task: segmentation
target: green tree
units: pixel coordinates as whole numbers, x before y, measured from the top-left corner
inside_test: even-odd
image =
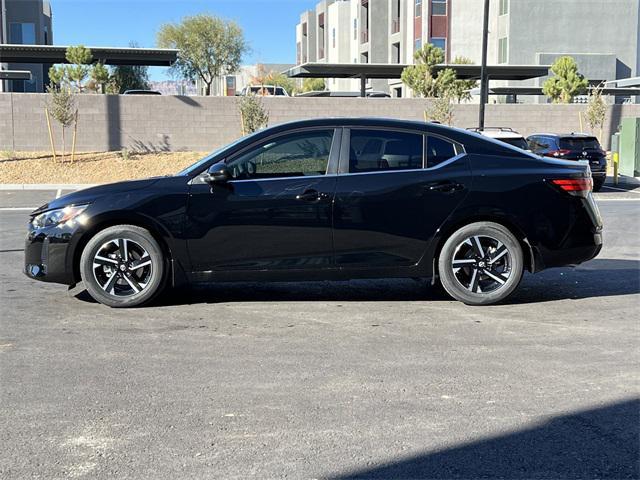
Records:
[[[225,75],[236,71],[239,67],[243,56],[248,48],[241,29],[235,22],[225,20],[208,14],[200,14],[195,16],[185,17],[179,24],[166,24],[162,26],[157,36],[157,44],[163,48],[175,48],[179,50],[178,58],[172,68],[175,73],[193,81],[200,78],[205,86],[205,94],[210,95],[212,81],[221,75]]]
[[[302,92],[318,91],[322,91],[326,89],[325,79],[321,78],[305,78],[303,81]]]
[[[401,78],[404,84],[411,88],[417,96],[426,97],[438,97],[452,90],[456,79],[455,72],[451,69],[445,69],[437,73],[435,71],[435,66],[444,62],[444,50],[429,43],[414,53],[415,64],[407,67],[403,70]]]
[[[69,87],[59,87],[49,86],[47,90],[49,94],[47,101],[47,112],[61,125],[62,143],[62,155],[64,159],[66,147],[65,134],[66,129],[74,123],[77,117],[76,99],[74,94]]]
[[[477,80],[466,80],[456,79],[452,85],[450,93],[452,98],[456,99],[458,103],[471,100],[472,96],[469,91],[477,87]],[[453,59],[452,64],[474,64],[471,60],[465,57],[458,56]]]
[[[112,72],[112,81],[116,92],[121,94],[128,90],[146,90],[150,89],[148,73],[148,68],[144,66],[139,66],[119,65],[114,68]]]
[[[587,108],[584,115],[590,128],[593,133],[597,133],[599,139],[602,140],[602,130],[605,122],[607,110],[607,106],[602,94],[604,83],[590,89],[588,99]]]
[[[552,99],[553,103],[571,103],[575,96],[583,93],[586,89],[588,85],[587,79],[579,73],[577,64],[573,58],[569,56],[563,56],[556,59],[550,70],[555,75],[547,79],[543,85],[543,93]]]
[[[261,98],[254,95],[248,95],[239,97],[237,103],[241,119],[242,129],[242,135],[250,134],[260,129],[264,128],[268,125],[269,115],[262,103]]]
[[[121,94],[128,90],[146,90],[150,89],[148,70],[147,66],[131,65],[118,65],[112,69],[111,78],[112,86],[115,93],[119,93]],[[130,42],[129,46],[133,48],[140,47],[136,42]]]
[[[49,71],[49,76],[51,84],[58,89],[69,89],[74,92],[81,93],[85,91],[89,85],[95,91],[101,90],[103,94],[105,90],[104,86],[110,81],[108,69],[102,64],[98,63],[92,66],[93,58],[92,51],[88,48],[81,45],[77,46],[71,46],[67,48],[65,55],[68,64],[52,66]],[[91,84],[86,83],[90,78]]]
[[[443,95],[432,100],[430,104],[425,111],[425,120],[434,121],[443,124],[452,125],[454,116],[453,109],[452,100],[449,95]]]

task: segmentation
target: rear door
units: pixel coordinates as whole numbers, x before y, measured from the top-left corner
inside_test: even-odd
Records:
[[[421,132],[375,128],[353,128],[344,130],[334,204],[334,245],[336,266],[343,269],[385,269],[414,267],[419,263],[436,231],[462,200],[470,187],[471,177],[468,161],[461,146],[439,136],[426,136]]]

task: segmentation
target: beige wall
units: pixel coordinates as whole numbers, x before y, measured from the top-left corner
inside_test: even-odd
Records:
[[[240,121],[236,106],[237,99],[232,97],[123,96],[86,94],[79,96],[79,126],[77,147],[79,151],[97,151],[129,149],[209,151],[240,137]],[[264,98],[264,103],[270,114],[270,125],[299,119],[319,117],[369,116],[421,120],[427,101],[423,99],[299,98],[272,98]],[[42,151],[50,149],[44,110],[47,94],[19,94],[1,93],[0,98],[0,151]],[[487,105],[487,126],[506,126],[514,128],[525,136],[535,132],[579,132],[580,128],[578,113],[585,110],[585,105],[503,105]],[[609,107],[603,138],[608,138],[623,117],[640,117],[640,105],[618,105]],[[454,125],[465,128],[477,125],[478,105],[455,105]]]

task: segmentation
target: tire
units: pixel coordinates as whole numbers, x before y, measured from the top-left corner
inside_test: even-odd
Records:
[[[602,188],[606,180],[606,178],[604,178],[600,180],[598,179],[594,179],[593,182],[593,191],[595,192],[599,192]]]
[[[85,287],[90,295],[97,301],[105,305],[116,308],[141,306],[150,302],[162,291],[166,282],[167,262],[160,246],[148,230],[132,225],[118,225],[101,230],[87,243],[81,255],[80,270]]]
[[[504,226],[490,222],[478,222],[464,226],[451,235],[444,244],[438,259],[439,276],[443,287],[450,296],[468,305],[488,305],[503,301],[518,287],[523,275],[524,265],[522,248],[517,238]]]

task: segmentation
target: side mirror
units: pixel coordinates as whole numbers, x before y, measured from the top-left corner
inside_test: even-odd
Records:
[[[209,168],[204,176],[204,181],[210,184],[223,184],[227,182],[232,178],[231,173],[227,165],[221,162],[214,165]]]

